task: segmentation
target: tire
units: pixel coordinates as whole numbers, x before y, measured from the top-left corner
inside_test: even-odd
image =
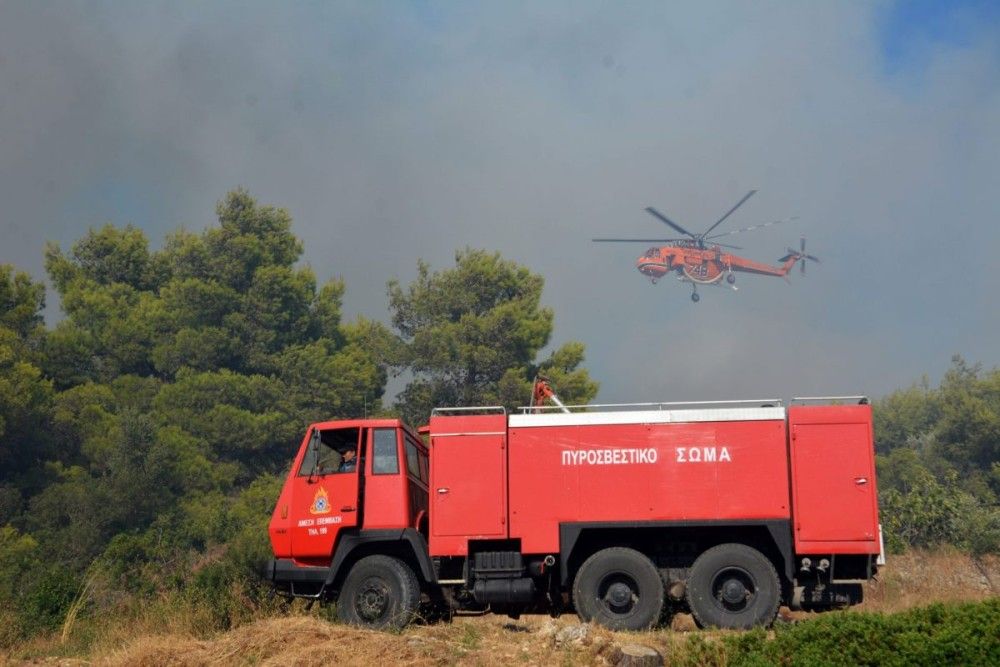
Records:
[[[337,613],[340,620],[347,624],[376,629],[402,629],[413,619],[420,600],[419,582],[411,568],[401,560],[383,555],[374,555],[363,558],[353,565],[345,580],[337,601]]]
[[[733,543],[719,545],[709,549],[700,555],[692,566],[687,584],[687,602],[699,626],[729,629],[745,629],[757,626],[768,626],[774,621],[779,606],[781,588],[777,573],[771,561],[758,551],[746,545]]]
[[[643,554],[632,549],[616,547],[602,550],[589,557],[579,569],[573,584],[573,600],[578,615],[583,622],[594,622],[612,630],[643,630],[652,627],[660,618],[663,610],[665,593],[661,577],[653,563]]]

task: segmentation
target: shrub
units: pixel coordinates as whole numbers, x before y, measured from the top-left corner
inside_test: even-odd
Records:
[[[724,635],[714,643],[696,635],[687,641],[683,655],[672,656],[677,663],[692,665],[721,664],[734,666],[781,665],[973,665],[1000,664],[1000,598],[982,602],[961,604],[937,604],[890,615],[877,613],[837,612],[791,626],[776,628],[773,640],[767,640],[763,631]]]

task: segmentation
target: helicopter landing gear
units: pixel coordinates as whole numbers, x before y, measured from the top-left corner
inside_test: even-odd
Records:
[[[734,285],[736,281],[736,277],[733,273],[729,273],[726,278],[728,284],[733,285]]]
[[[697,290],[696,286],[695,286],[691,296],[691,300],[696,303],[700,301],[700,296],[697,292]]]

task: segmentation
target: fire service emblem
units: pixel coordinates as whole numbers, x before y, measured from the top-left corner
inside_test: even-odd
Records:
[[[330,508],[328,495],[324,488],[320,487],[317,491],[312,504],[309,510],[311,514],[325,514],[330,512]]]

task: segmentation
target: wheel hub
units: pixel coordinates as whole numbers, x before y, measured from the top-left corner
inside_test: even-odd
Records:
[[[611,607],[618,608],[623,608],[628,606],[632,600],[633,593],[630,587],[624,583],[619,582],[611,585],[608,590],[605,596],[605,600]]]
[[[368,621],[373,621],[381,617],[387,611],[389,598],[387,585],[380,581],[369,581],[364,584],[358,592],[355,598],[355,606],[360,617]]]
[[[712,587],[714,597],[720,606],[730,612],[741,612],[751,605],[756,592],[756,584],[750,574],[741,568],[731,567],[719,572],[714,579]]]
[[[723,584],[722,591],[722,596],[724,601],[730,604],[736,604],[744,600],[747,596],[747,590],[743,583],[734,579],[730,579]]]

